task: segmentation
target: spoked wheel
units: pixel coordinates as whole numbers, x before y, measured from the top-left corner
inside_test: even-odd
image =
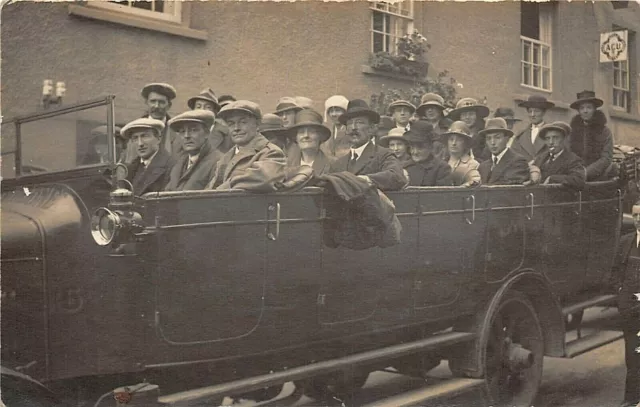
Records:
[[[304,395],[319,401],[328,400],[347,400],[351,398],[355,392],[364,386],[368,377],[368,372],[357,372],[352,375],[348,375],[340,373],[324,376],[316,377],[295,382],[296,388],[300,388]]]
[[[518,292],[512,292],[500,304],[491,319],[490,331],[484,347],[485,373],[485,385],[492,404],[498,407],[528,407],[532,405],[540,384],[542,373],[544,346],[542,330],[534,308],[529,300],[522,294]]]

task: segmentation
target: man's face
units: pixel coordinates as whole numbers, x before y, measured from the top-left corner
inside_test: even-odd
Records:
[[[545,135],[545,142],[551,153],[556,154],[560,153],[564,147],[564,135],[561,131],[552,129],[547,131]]]
[[[329,116],[333,124],[339,124],[339,120],[338,120],[341,115],[345,113],[345,112],[342,108],[335,106],[328,109],[328,116]]]
[[[634,205],[632,208],[632,214],[634,222],[635,227],[638,232],[640,232],[640,205]]]
[[[182,122],[177,126],[177,134],[182,138],[183,148],[189,155],[197,155],[206,141],[210,130],[205,128],[204,124],[197,122]]]
[[[460,119],[464,122],[470,127],[474,126],[476,122],[477,118],[477,115],[475,111],[465,111],[460,114]]]
[[[152,118],[165,121],[164,120],[166,116],[167,112],[171,106],[171,102],[169,100],[167,96],[151,91],[149,94],[146,101],[147,107],[148,105],[149,114]]]
[[[588,121],[592,119],[596,110],[594,105],[591,103],[582,103],[579,107],[578,111],[579,111],[580,116],[584,121]]]
[[[278,114],[282,119],[283,121],[283,126],[284,128],[288,128],[294,125],[295,123],[295,117],[296,113],[295,110],[287,110]]]
[[[527,113],[530,120],[532,124],[537,125],[541,123],[542,123],[546,111],[545,110],[540,108],[530,107],[531,108],[527,108]]]
[[[247,113],[238,112],[231,115],[226,118],[226,122],[230,133],[231,139],[233,143],[239,146],[244,146],[253,140],[258,133],[259,122],[255,117]]]
[[[360,116],[349,119],[346,124],[346,134],[349,139],[352,148],[356,148],[360,147],[368,142],[373,132],[373,125],[368,117]]]
[[[136,146],[136,150],[138,157],[145,160],[149,158],[158,151],[160,143],[159,135],[156,135],[155,130],[149,129],[141,129],[133,131],[131,138],[131,143]]]
[[[501,132],[491,132],[486,135],[486,144],[493,155],[499,155],[507,146],[508,138],[505,133]]]
[[[402,158],[408,153],[407,149],[407,145],[404,141],[400,140],[390,140],[389,144],[389,148],[394,154],[397,158]]]
[[[196,99],[194,105],[194,110],[208,110],[215,113],[214,108],[214,104],[211,102],[204,100],[200,99]]]
[[[442,116],[442,114],[441,109],[437,108],[438,107],[429,106],[424,109],[424,115],[427,120],[433,122],[439,120]]]
[[[393,111],[392,116],[395,121],[398,125],[405,126],[408,124],[410,119],[412,115],[412,112],[410,108],[405,106],[394,107]]]
[[[509,130],[513,130],[513,129],[515,122],[512,120],[506,119],[505,117],[506,124],[507,122],[507,127]]]
[[[424,161],[428,158],[432,151],[431,145],[424,143],[412,143],[410,150],[411,156],[413,161],[418,162]]]
[[[448,149],[450,153],[459,156],[466,152],[466,147],[467,141],[465,137],[455,134],[451,134],[448,139]]]
[[[301,151],[302,150],[318,150],[320,146],[321,136],[320,130],[314,127],[302,127],[297,130],[296,140]]]

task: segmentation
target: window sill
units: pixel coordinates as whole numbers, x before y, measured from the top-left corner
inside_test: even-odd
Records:
[[[361,65],[361,72],[366,75],[378,76],[406,82],[413,83],[417,81],[414,77],[383,71],[377,70],[368,65]]]
[[[556,105],[553,109],[558,110],[570,110],[570,105],[571,104],[560,101],[550,99],[546,99]],[[512,96],[515,101],[519,103],[527,100],[529,96],[529,94],[514,94]]]
[[[68,10],[69,14],[87,18],[115,23],[133,27],[162,32],[173,35],[204,41],[207,41],[207,32],[193,29],[177,24],[158,20],[148,19],[142,17],[106,10],[94,8],[82,5],[69,5]]]
[[[640,123],[640,116],[638,115],[633,114],[617,109],[614,107],[610,107],[609,110],[609,114],[611,118],[619,119],[627,121],[635,122],[636,123]]]

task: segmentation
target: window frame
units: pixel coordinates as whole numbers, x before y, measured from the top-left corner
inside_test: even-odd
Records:
[[[165,11],[159,12],[134,7],[129,4],[134,1],[128,0],[128,5],[119,4],[107,1],[91,1],[87,3],[90,7],[99,8],[146,18],[168,22],[180,24],[182,23],[182,1],[164,1]],[[166,10],[167,6],[171,10]]]
[[[553,90],[553,48],[550,43],[520,35],[521,51],[520,76],[521,86],[537,90],[551,93]],[[534,67],[539,67],[539,82],[542,86],[536,86],[533,84],[534,74]],[[542,87],[543,83],[543,76],[544,70],[549,70],[549,87],[547,88]],[[543,65],[542,52],[542,47],[546,47],[548,50],[548,65]],[[533,56],[534,49],[533,45],[538,45],[540,54],[538,58],[538,63],[535,63]],[[525,82],[525,66],[530,65],[529,79],[531,80],[531,84]],[[525,60],[525,43],[530,43],[529,54],[530,60]]]
[[[383,52],[387,52],[392,55],[397,55],[397,42],[400,37],[398,37],[390,31],[388,32],[383,32],[374,30],[374,13],[378,12],[384,15],[389,15],[390,19],[401,19],[407,21],[407,29],[405,34],[409,34],[413,32],[414,28],[414,0],[405,0],[409,6],[409,11],[407,16],[393,11],[389,11],[389,6],[394,4],[382,1],[373,1],[369,7],[371,11],[370,24],[370,50],[372,53]],[[377,52],[374,48],[374,38],[375,34],[380,34],[393,40],[393,44],[389,43],[389,49],[385,49],[383,41],[383,50]],[[396,8],[404,2],[399,3],[395,3]],[[384,5],[384,8],[379,8],[378,5]]]
[[[612,90],[612,101],[611,106],[615,109],[630,113],[631,98],[630,67],[629,58],[625,61],[613,61],[612,69],[613,73]],[[615,97],[616,93],[621,93],[624,97],[624,106],[616,104],[617,98]],[[627,87],[625,88],[621,86],[616,86],[616,79],[619,73],[620,83],[622,83],[622,79],[626,77],[626,83]],[[625,64],[624,68],[619,65]]]

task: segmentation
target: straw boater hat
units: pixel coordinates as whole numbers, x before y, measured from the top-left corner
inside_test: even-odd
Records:
[[[456,103],[456,108],[449,112],[447,117],[455,121],[460,120],[461,113],[468,111],[475,111],[478,119],[486,118],[489,114],[489,109],[486,105],[479,104],[477,100],[472,98],[462,98]]]
[[[461,121],[456,121],[451,124],[449,128],[443,135],[447,137],[453,135],[457,135],[465,137],[469,141],[473,140],[473,136],[469,127],[465,122]]]
[[[416,111],[419,116],[424,116],[424,110],[429,107],[438,107],[443,113],[446,108],[444,105],[444,98],[436,93],[425,93],[421,98],[421,103],[418,107]]]
[[[267,139],[271,139],[273,137],[283,136],[287,135],[287,129],[283,125],[283,121],[281,117],[275,114],[267,113],[262,118],[260,125],[258,129],[260,133],[264,135]]]
[[[412,124],[410,130],[406,131],[403,136],[406,141],[410,144],[422,143],[432,145],[433,143],[432,137],[433,135],[433,126],[429,123],[420,119]]]
[[[513,109],[506,107],[498,107],[494,113],[494,118],[502,117],[503,118],[508,122],[518,122],[522,120],[520,119],[515,117],[515,114]]]
[[[292,138],[293,141],[296,141],[297,130],[306,127],[312,127],[320,130],[322,139],[321,137],[320,143],[327,141],[331,136],[331,130],[323,124],[323,118],[319,113],[311,109],[304,109],[296,112],[295,123],[297,123],[288,129],[288,136]]]
[[[596,97],[595,92],[587,90],[577,93],[577,100],[571,103],[570,107],[573,109],[578,110],[581,104],[586,103],[592,103],[596,109],[603,105],[603,100]]]
[[[504,118],[490,118],[486,120],[484,129],[479,131],[478,134],[480,136],[484,136],[489,133],[499,132],[503,133],[509,137],[513,136],[513,131],[508,129],[508,126]]]
[[[530,95],[526,101],[519,103],[518,107],[531,108],[538,108],[546,110],[553,108],[555,104],[549,101],[543,96],[534,95]]]
[[[404,142],[408,144],[408,140],[404,136],[406,130],[397,127],[390,130],[387,135],[380,138],[378,142],[380,146],[388,148],[390,141],[395,140],[399,140]]]
[[[258,104],[254,102],[246,100],[239,100],[227,104],[222,107],[218,115],[224,120],[226,116],[227,117],[232,113],[242,112],[254,116],[258,120],[262,120],[262,114],[260,108]]]
[[[560,121],[550,123],[546,124],[539,130],[538,136],[544,139],[549,130],[558,130],[563,134],[565,138],[569,136],[571,129],[570,125],[564,122]]]
[[[209,130],[214,123],[215,119],[215,114],[208,110],[190,110],[183,113],[169,120],[168,124],[171,129],[175,131],[178,124],[182,124],[186,122],[193,122],[200,123],[204,125],[205,129]]]
[[[355,99],[351,100],[347,106],[347,111],[338,119],[341,124],[347,124],[347,120],[351,119],[355,117],[368,117],[374,124],[378,124],[380,120],[380,115],[374,110],[370,110],[368,103],[361,99]]]
[[[388,113],[393,114],[394,109],[398,107],[406,107],[410,109],[411,113],[413,113],[416,111],[416,107],[411,103],[409,101],[403,100],[397,100],[393,102],[388,106]]]
[[[194,109],[195,103],[198,100],[202,100],[214,104],[214,112],[217,113],[221,107],[215,94],[210,87],[201,91],[200,94],[189,99],[187,103],[190,109]]]
[[[289,97],[283,97],[278,100],[276,108],[275,114],[284,113],[282,112],[293,110],[297,112],[302,109],[298,104],[295,98]]]
[[[166,83],[151,83],[144,86],[141,91],[141,94],[144,99],[147,99],[150,92],[155,92],[164,95],[171,101],[176,97],[176,92],[175,88],[171,85]]]
[[[154,131],[156,136],[160,137],[165,127],[165,123],[157,119],[149,118],[139,118],[132,121],[125,125],[121,130],[121,136],[126,140],[130,139],[131,133],[132,132],[137,129],[150,129]]]

